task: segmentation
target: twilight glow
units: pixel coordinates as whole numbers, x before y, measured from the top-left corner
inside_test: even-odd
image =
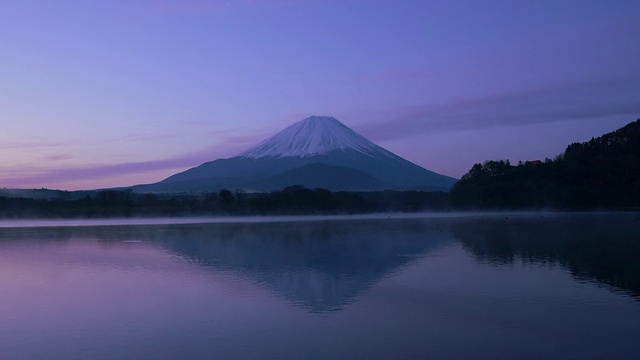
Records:
[[[0,187],[29,188],[91,189],[154,182],[203,162],[234,155],[309,115],[331,115],[385,148],[432,171],[455,177],[462,175],[475,163],[490,159],[541,159],[561,153],[568,143],[585,140],[616,129],[640,116],[640,1],[543,0],[534,2],[488,1],[270,0],[214,0],[62,1],[2,1],[0,9]]]

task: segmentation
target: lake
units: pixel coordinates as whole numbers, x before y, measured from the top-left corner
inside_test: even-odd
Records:
[[[640,213],[561,214],[532,213],[528,214],[452,214],[401,216],[225,219],[92,221],[0,222],[0,359],[573,359],[640,359]]]

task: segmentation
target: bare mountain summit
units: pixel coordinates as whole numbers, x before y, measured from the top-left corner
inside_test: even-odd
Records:
[[[429,171],[398,156],[375,144],[332,117],[324,117],[312,116],[288,127],[280,132],[234,157],[227,159],[219,159],[179,173],[155,184],[134,186],[134,190],[141,192],[192,192],[217,191],[223,188],[253,191],[268,191],[277,190],[289,185],[300,185],[310,188],[319,187],[335,191],[343,190],[352,191],[406,190],[449,191],[456,179]]]

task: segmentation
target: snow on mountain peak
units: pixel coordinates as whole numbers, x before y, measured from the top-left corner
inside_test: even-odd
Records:
[[[372,155],[381,153],[388,154],[388,152],[357,133],[333,117],[312,116],[286,128],[282,131],[240,154],[239,157],[251,158],[274,157],[304,157],[324,154],[336,150],[345,150],[349,149]]]

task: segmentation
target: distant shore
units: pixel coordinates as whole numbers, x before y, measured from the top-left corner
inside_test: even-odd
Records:
[[[607,216],[630,215],[640,215],[640,212],[631,212],[595,211],[591,212],[541,211],[497,211],[495,212],[434,212],[412,213],[382,213],[339,215],[298,215],[290,216],[286,215],[268,216],[214,216],[192,217],[165,217],[131,218],[74,219],[0,219],[0,229],[25,228],[74,227],[136,226],[180,225],[197,224],[236,224],[294,222],[347,221],[389,220],[412,219],[445,219],[468,218],[501,218],[507,221],[520,218],[536,218],[572,216]]]

